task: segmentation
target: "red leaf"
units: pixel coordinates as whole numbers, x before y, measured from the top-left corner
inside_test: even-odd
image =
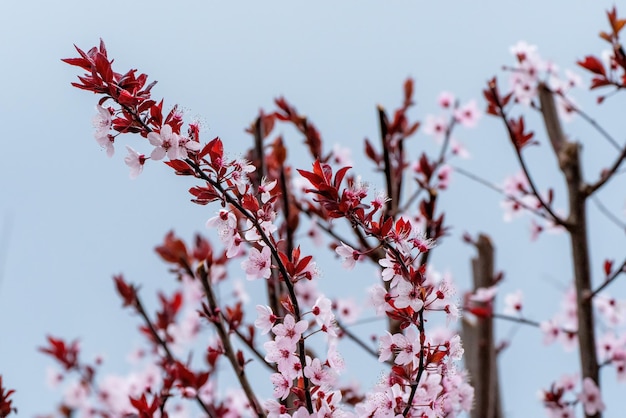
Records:
[[[250,211],[256,214],[259,209],[259,204],[257,199],[254,195],[247,194],[243,196],[242,201],[242,206],[249,211]]]
[[[195,172],[193,168],[188,165],[189,164],[182,160],[171,160],[169,161],[165,161],[165,164],[171,167],[175,170],[175,174],[178,175],[194,175]]]
[[[365,142],[365,153],[367,157],[378,165],[379,165],[382,160],[382,158],[376,151],[368,139],[366,137]]]
[[[163,244],[155,248],[155,250],[164,261],[171,263],[178,264],[189,265],[189,259],[187,250],[184,242],[175,236],[173,231],[169,231],[166,236]]]
[[[603,64],[599,59],[593,56],[586,56],[583,61],[578,61],[577,64],[582,67],[593,73],[601,75],[606,76],[606,72]]]
[[[123,301],[123,307],[130,306],[134,305],[136,298],[136,290],[133,285],[130,285],[126,283],[122,275],[113,276],[118,294],[122,297]]]
[[[607,277],[611,274],[612,268],[614,261],[612,260],[606,259],[604,262],[604,272]]]
[[[343,167],[336,173],[335,178],[333,185],[337,190],[340,186],[343,179],[351,167]]]

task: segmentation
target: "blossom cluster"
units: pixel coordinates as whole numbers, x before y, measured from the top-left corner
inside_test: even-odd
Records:
[[[540,392],[548,417],[573,417],[577,407],[589,418],[606,410],[597,375],[601,366],[613,366],[620,381],[626,380],[625,304],[604,289],[626,270],[626,260],[619,268],[606,259],[603,284],[594,289],[575,267],[575,285],[566,291],[558,313],[542,322],[529,318],[522,291],[505,295],[503,314],[495,305],[505,275],[496,273],[463,297],[461,307],[451,275],[436,272],[430,256],[449,233],[439,195],[449,189],[452,173],[451,159],[470,155],[456,135],[456,128],[474,128],[483,115],[476,100],[462,102],[447,90],[437,98],[438,114],[425,116],[424,123],[412,120],[413,80],[406,79],[401,106],[390,113],[379,105],[380,145],[365,139],[365,155],[381,175],[385,190],[372,193],[370,184],[353,172],[351,150],[337,145],[328,148],[316,126],[284,98],[276,99],[273,112],[261,111],[247,129],[254,145],[240,158],[230,158],[221,139],[202,140],[200,123],[187,121],[176,105],[164,113],[164,101],[153,100],[148,75],[114,71],[104,43],[63,61],[86,71],[73,86],[101,95],[93,122],[96,141],[111,158],[124,134],[133,134],[145,140],[138,146],[126,146],[131,179],[141,174],[147,161],[163,161],[176,175],[188,177],[193,204],[219,206],[213,216],[207,215],[206,227],[216,235],[217,244],[199,234],[190,243],[169,232],[156,250],[175,278],[175,290],[157,293],[157,310],[147,308],[138,286],[119,274],[113,280],[123,305],[141,320],[138,330],[145,344],[132,353],[133,370],[126,375],[104,374],[102,357],[86,362],[79,342],[50,336],[41,351],[55,359],[58,367],[47,374],[51,386],[65,385],[58,416],[111,417],[185,417],[199,413],[211,417],[455,417],[470,410],[483,394],[474,392],[469,373],[460,366],[466,349],[494,354],[507,346],[487,339],[465,349],[457,332],[435,325],[439,318],[448,325],[465,314],[467,324],[489,328],[494,317],[539,328],[547,345],[557,341],[569,352],[579,347],[582,373],[562,377]],[[485,87],[486,113],[501,119],[522,170],[494,189],[502,194],[506,221],[531,213],[531,239],[548,230],[569,233],[575,244],[585,213],[567,217],[554,207],[554,189],[539,192],[523,154],[527,147],[538,143],[524,115],[514,115],[514,109],[539,110],[548,126],[584,114],[569,93],[582,84],[581,77],[541,57],[536,46],[521,42],[510,48],[516,64],[505,68],[510,80],[505,89],[494,76]],[[365,308],[352,299],[332,298],[317,287],[322,273],[318,256],[303,236],[311,239],[314,248],[328,246],[346,272],[369,264],[379,280],[369,288],[369,306]],[[607,13],[611,30],[600,35],[612,48],[600,59],[590,55],[576,63],[592,74],[591,89],[626,87],[626,59],[618,35],[626,24],[613,9]],[[374,387],[361,388],[344,380],[349,371],[340,350],[349,339],[384,370]],[[292,126],[303,138],[311,168],[297,169],[289,164],[284,139],[273,130],[278,123]],[[619,145],[620,156],[596,183],[581,182],[569,188],[579,208],[616,173],[626,154]],[[567,181],[572,181],[577,154],[568,138],[547,131]],[[434,139],[439,152],[411,155],[405,142],[420,129]],[[351,327],[367,308],[383,326],[366,339]],[[0,375],[0,417],[15,411]],[[224,390],[218,377],[227,368],[235,385]],[[593,324],[594,316],[602,322],[598,339],[583,324]],[[467,234],[464,241],[476,244]]]

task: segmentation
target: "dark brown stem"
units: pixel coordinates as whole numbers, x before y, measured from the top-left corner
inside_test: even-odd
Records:
[[[552,209],[540,194],[536,186],[525,162],[522,156],[520,148],[516,145],[515,134],[507,118],[507,115],[503,106],[498,99],[495,99],[500,112],[501,117],[506,127],[510,139],[514,147],[516,156],[521,167],[527,179],[533,194],[535,196],[542,207],[550,216],[552,221],[556,224],[567,227],[566,222],[554,213]],[[554,134],[562,136],[562,132],[559,124],[558,128],[554,128],[554,126],[547,127],[548,131],[550,129],[559,130]],[[551,140],[553,147],[557,147],[560,145]],[[497,98],[498,95],[494,88],[493,94]],[[540,99],[541,97],[541,84],[539,90]],[[556,111],[554,107],[554,115],[556,118]]]
[[[135,291],[135,301],[134,305],[137,311],[143,319],[148,328],[153,339],[164,351],[167,359],[169,363],[175,363],[176,359],[172,354],[166,341],[159,336],[152,322],[146,312],[137,293]],[[212,418],[217,417],[216,413],[212,405],[206,405],[197,393],[195,397],[197,403],[208,416]]]
[[[567,140],[563,134],[556,110],[553,94],[544,85],[539,86],[539,95],[544,123],[560,167],[567,184],[569,207],[569,216],[567,220],[567,227],[570,237],[575,284],[577,296],[579,354],[581,366],[582,378],[590,378],[599,386],[599,370],[596,349],[594,314],[590,295],[592,290],[587,228],[586,199],[590,193],[585,188],[580,159],[580,145]],[[594,415],[586,415],[587,418],[601,418],[601,412]]]
[[[411,391],[408,398],[406,407],[403,411],[403,416],[406,417],[408,416],[411,410],[414,397],[420,382],[422,376],[425,369],[424,364],[424,349],[423,342],[425,341],[424,318],[424,307],[418,312],[419,322],[418,329],[420,333],[420,354],[417,375],[415,381],[411,385]]]
[[[212,316],[211,321],[215,327],[218,334],[226,355],[249,402],[251,406],[259,417],[264,417],[266,416],[248,380],[243,366],[238,360],[234,349],[230,341],[230,337],[224,324],[211,284],[209,283],[208,272],[201,264],[197,275],[202,283]]]
[[[387,195],[389,198],[386,203],[386,211],[388,216],[393,216],[395,208],[397,204],[395,190],[395,184],[393,181],[393,170],[390,155],[388,133],[388,120],[384,109],[382,106],[378,106],[378,110],[380,134],[383,156],[385,180]]]

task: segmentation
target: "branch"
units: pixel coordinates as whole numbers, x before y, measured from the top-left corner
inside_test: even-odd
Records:
[[[612,222],[626,232],[626,223],[622,222],[619,218],[609,211],[596,196],[592,196],[592,199],[598,208],[599,211],[603,214]]]
[[[589,294],[589,299],[593,299],[597,294],[603,290],[608,286],[622,273],[626,272],[626,258],[622,263],[619,269],[616,269],[605,281],[602,285],[601,285],[595,290]]]
[[[622,149],[619,155],[616,159],[611,167],[607,170],[601,173],[601,178],[593,184],[589,185],[585,185],[584,192],[587,196],[591,195],[607,183],[617,172],[620,166],[626,158],[626,146],[622,148]]]
[[[555,214],[547,203],[540,194],[531,176],[527,166],[521,154],[521,150],[515,143],[515,135],[506,117],[506,113],[497,93],[494,86],[492,89],[501,118],[505,124],[510,139],[513,144],[518,161],[528,181],[530,187],[534,195],[538,200],[541,205],[551,217],[551,221],[566,228],[568,227],[565,221]],[[553,147],[560,147],[560,141],[553,142]],[[554,114],[556,115],[556,110],[553,105]],[[540,99],[541,97],[541,83],[540,85]],[[562,137],[562,131],[559,136]]]
[[[148,316],[137,292],[135,292],[134,305],[137,311],[144,320],[149,330],[152,337],[164,351],[168,362],[175,364],[176,360],[171,352],[166,341],[159,336],[152,322]],[[208,416],[212,418],[216,418],[217,416],[215,411],[212,405],[206,405],[197,393],[195,397],[197,403]]]
[[[216,329],[224,348],[225,353],[228,358],[241,386],[257,416],[262,417],[266,416],[245,374],[244,367],[240,364],[238,360],[223,322],[217,302],[208,278],[208,272],[202,263],[198,270],[198,275],[204,288],[207,299],[213,318],[211,321],[214,325]]]
[[[407,403],[402,415],[407,418],[412,407],[413,400],[415,396],[422,375],[425,369],[424,364],[424,349],[423,342],[425,341],[424,322],[424,307],[418,313],[419,320],[419,324],[418,328],[420,332],[420,354],[418,367],[418,371],[415,382],[411,383],[411,390]]]
[[[265,232],[255,216],[243,207],[236,198],[227,192],[220,183],[212,179],[191,159],[188,158],[184,160],[188,165],[194,169],[198,177],[206,181],[222,194],[227,203],[229,203],[242,213],[246,218],[252,222],[262,241],[267,245],[278,268],[284,279],[284,282],[287,288],[293,308],[296,322],[301,320],[300,310],[293,283],[292,283],[286,268],[282,262],[277,250],[273,243]],[[305,375],[303,378],[307,409],[311,414],[313,411],[313,407],[311,395],[309,388],[309,380]],[[303,371],[306,366],[306,354],[304,340],[300,339],[298,343],[298,354]]]
[[[492,190],[493,190],[502,195],[507,199],[512,201],[521,207],[542,218],[548,221],[553,221],[552,217],[540,210],[535,207],[532,207],[517,198],[517,197],[506,194],[503,189],[478,176],[471,173],[461,168],[456,166],[451,166],[455,171],[478,183],[483,185]]]
[[[373,349],[347,328],[340,322],[337,319],[335,322],[338,328],[351,340],[368,353],[378,359],[379,355],[377,351]],[[387,360],[387,363],[392,364],[391,360]]]
[[[386,203],[387,215],[393,216],[397,203],[395,198],[396,198],[394,183],[392,176],[392,169],[389,151],[388,136],[388,120],[383,107],[379,105],[377,109],[378,111],[380,130],[380,135],[383,155],[385,180],[387,195],[389,198]]]
[[[539,95],[544,123],[562,172],[567,184],[569,205],[568,230],[570,237],[573,267],[577,299],[579,357],[583,379],[589,377],[599,386],[599,370],[596,347],[594,316],[592,301],[589,297],[591,293],[591,274],[589,254],[589,244],[587,230],[586,199],[591,193],[585,190],[580,157],[580,146],[576,143],[567,141],[562,131],[560,121],[557,114],[553,93],[543,84],[539,84]],[[599,418],[603,415],[599,412],[593,415],[586,414],[587,418]]]
[[[604,137],[618,152],[622,149],[614,138],[600,125],[592,118],[588,115],[562,94],[558,94],[562,99],[566,101],[567,105],[574,111],[577,113],[587,122],[600,133],[601,136]]]
[[[277,367],[273,365],[266,361],[264,357],[257,349],[248,338],[247,338],[240,332],[238,328],[234,328],[233,331],[239,338],[252,352],[258,360],[274,373],[278,373]]]

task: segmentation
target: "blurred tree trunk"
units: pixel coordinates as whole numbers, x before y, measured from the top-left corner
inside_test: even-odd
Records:
[[[471,418],[502,418],[502,412],[494,336],[493,317],[476,317],[474,323],[464,317],[462,323],[462,334],[465,352],[465,363],[470,377],[470,381],[475,390],[475,404],[471,414]],[[474,289],[490,287],[494,284],[494,248],[488,236],[480,234],[475,244],[478,254],[472,261],[473,283]]]

